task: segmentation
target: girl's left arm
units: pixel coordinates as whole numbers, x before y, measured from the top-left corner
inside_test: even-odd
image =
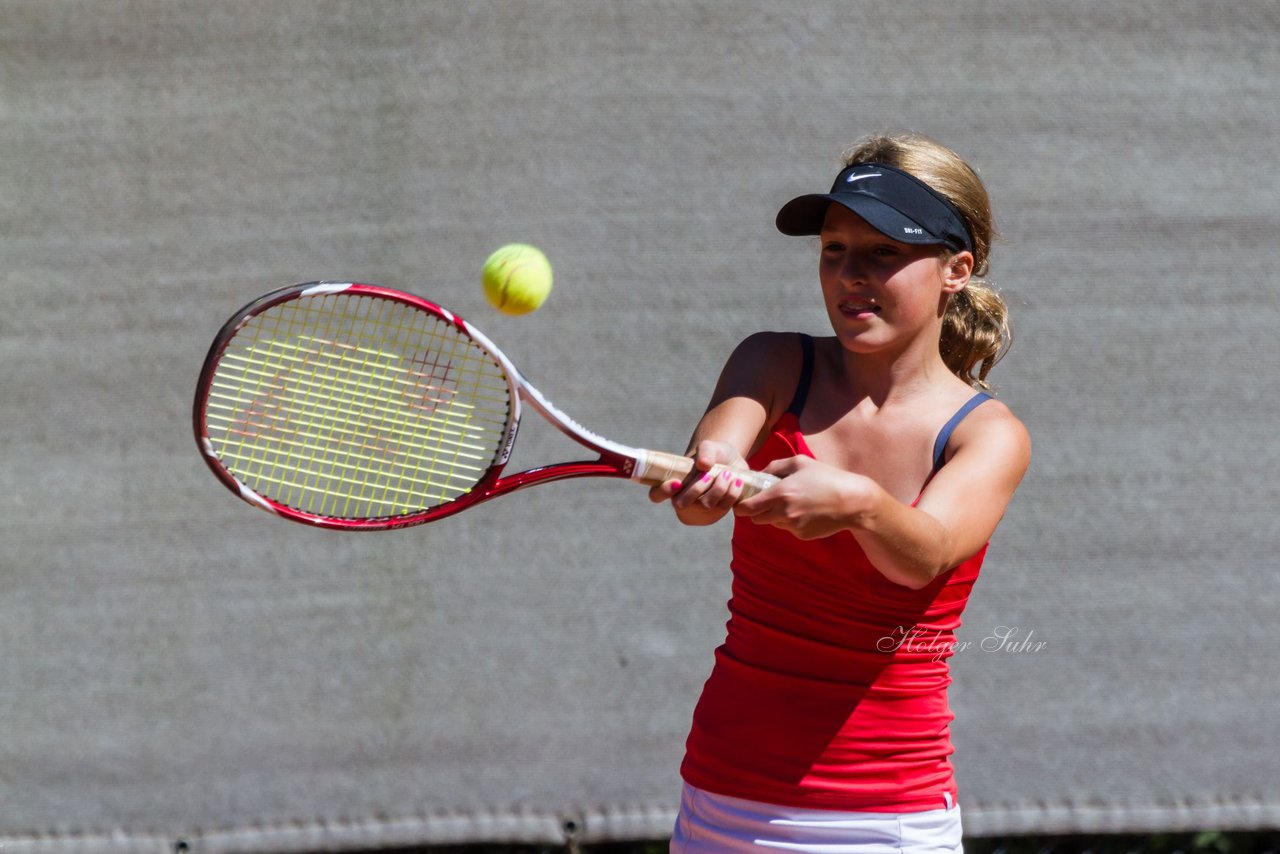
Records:
[[[759,523],[777,525],[804,539],[822,538],[841,530],[850,530],[874,565],[890,580],[918,590],[980,550],[989,540],[1030,463],[1031,443],[1024,425],[1002,404],[992,401],[966,418],[951,436],[952,456],[928,484],[914,507],[897,500],[871,479],[801,457],[777,461],[765,470],[784,478],[778,485],[738,504],[733,512]]]

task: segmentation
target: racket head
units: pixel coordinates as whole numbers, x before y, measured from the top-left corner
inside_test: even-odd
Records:
[[[424,523],[456,512],[484,498],[509,457],[520,419],[519,375],[506,357],[460,318],[425,299],[383,287],[356,283],[315,282],[283,288],[253,301],[228,320],[211,345],[200,375],[193,410],[195,438],[207,465],[229,489],[249,503],[286,518],[321,527],[352,530],[378,530]]]

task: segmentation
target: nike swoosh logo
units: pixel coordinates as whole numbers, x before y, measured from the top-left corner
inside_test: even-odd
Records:
[[[877,177],[881,177],[883,173],[867,173],[869,174],[855,175],[851,175],[846,179],[846,183],[853,183],[853,182],[869,178]]]

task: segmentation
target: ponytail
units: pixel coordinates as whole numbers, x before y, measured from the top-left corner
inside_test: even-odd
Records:
[[[980,278],[972,278],[964,289],[950,296],[944,317],[940,346],[941,355],[948,368],[961,379],[972,386],[988,391],[992,388],[985,378],[991,369],[1007,351],[1012,342],[1007,306],[1003,299],[989,283]]]

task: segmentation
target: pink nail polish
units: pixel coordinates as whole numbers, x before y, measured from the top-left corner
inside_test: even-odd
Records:
[[[730,478],[731,476],[731,471],[726,469],[722,474],[722,478],[726,479],[726,480]]]
[[[673,490],[678,491],[682,485],[681,481],[675,480],[670,482],[670,486]]]
[[[701,482],[706,482],[712,479],[712,472],[708,471],[704,473],[702,479],[701,477]]]
[[[742,487],[744,482],[740,479],[736,479],[735,484],[736,487]]]

